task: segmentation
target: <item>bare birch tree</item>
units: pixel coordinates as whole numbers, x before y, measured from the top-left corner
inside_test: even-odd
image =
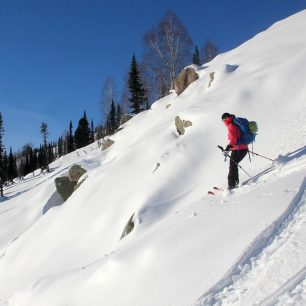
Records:
[[[218,55],[218,49],[212,41],[208,39],[205,43],[204,46],[204,63],[210,62],[212,60]]]
[[[112,78],[107,78],[103,86],[100,101],[100,106],[104,122],[106,119],[111,107],[112,101],[116,101],[117,99],[117,90],[114,82]]]
[[[154,28],[145,34],[144,39],[145,46],[144,63],[147,68],[149,73],[152,73],[156,84],[160,91],[161,96],[168,94],[169,90],[174,89],[174,81],[180,70],[190,63],[190,59],[192,53],[191,49],[193,46],[192,40],[187,30],[174,12],[168,11],[163,18],[157,28]]]

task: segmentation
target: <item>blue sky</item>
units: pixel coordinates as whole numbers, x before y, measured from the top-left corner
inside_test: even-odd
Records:
[[[7,151],[11,145],[15,152],[25,144],[30,142],[37,147],[41,141],[39,129],[42,121],[48,123],[50,135],[49,140],[57,140],[69,126],[71,119],[75,128],[85,109],[89,119],[93,119],[95,124],[99,123],[102,119],[99,103],[102,88],[106,79],[110,77],[114,80],[119,91],[123,87],[124,78],[129,69],[131,58],[134,52],[140,61],[142,55],[143,47],[142,39],[145,32],[157,25],[169,8],[175,12],[187,29],[195,44],[202,46],[208,37],[219,47],[221,53],[234,48],[270,26],[274,23],[306,8],[306,0],[209,0],[176,1],[166,0],[120,0],[114,1],[90,0],[0,0],[0,111],[3,117],[5,132],[4,140]]]

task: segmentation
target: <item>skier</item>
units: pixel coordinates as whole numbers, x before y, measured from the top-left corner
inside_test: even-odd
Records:
[[[241,132],[238,126],[234,124],[233,120],[234,120],[235,116],[225,112],[222,116],[222,120],[228,129],[228,135],[229,143],[223,152],[224,156],[228,156],[230,151],[231,151],[230,159],[230,163],[228,177],[228,189],[230,190],[238,187],[239,182],[238,163],[247,155],[248,151],[248,145],[244,144],[238,144],[238,140],[239,140],[241,136]]]

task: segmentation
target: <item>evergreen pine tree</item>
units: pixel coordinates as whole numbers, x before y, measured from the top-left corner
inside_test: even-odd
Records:
[[[8,179],[8,158],[6,150],[4,153],[3,164],[3,174],[4,172],[3,177],[4,181],[2,182],[6,182]]]
[[[22,176],[26,175],[35,170],[35,165],[33,165],[33,149],[31,144],[26,144],[25,146],[24,144],[20,157],[21,162],[22,160],[23,167],[23,171]]]
[[[67,149],[68,153],[70,153],[74,151],[75,149],[75,142],[74,138],[73,131],[72,121],[70,121],[68,134],[67,137]]]
[[[62,137],[60,137],[58,138],[57,149],[57,153],[58,157],[61,157],[63,154],[63,142]]]
[[[13,181],[13,179],[17,177],[17,171],[16,160],[12,152],[12,148],[10,146],[10,151],[8,159],[8,179],[9,181]]]
[[[3,185],[5,180],[4,159],[4,147],[3,140],[4,132],[3,121],[1,111],[0,113],[0,193],[2,197],[3,195]]]
[[[40,130],[43,140],[43,144],[46,148],[47,146],[47,138],[49,133],[48,132],[48,127],[47,123],[43,122],[41,124]]]
[[[198,47],[196,46],[193,56],[193,64],[195,64],[199,66],[200,64],[200,57]]]
[[[68,144],[69,134],[68,130],[65,134],[63,141],[63,155],[64,155],[68,154]],[[75,142],[74,144],[74,149],[75,147]],[[73,137],[74,139],[74,136]]]
[[[116,128],[118,129],[120,125],[122,116],[122,112],[121,108],[119,104],[117,104],[116,115],[115,120],[116,118]]]
[[[94,123],[92,118],[90,128],[90,143],[93,143],[95,140],[95,136]]]
[[[26,154],[25,157],[25,162],[24,171],[24,175],[26,175],[31,172],[30,165],[30,159],[29,154]]]
[[[46,149],[45,151],[44,146],[40,145],[38,156],[38,163],[40,168],[43,169],[46,167],[47,162]]]
[[[137,114],[144,110],[146,102],[146,92],[141,81],[138,66],[136,60],[135,53],[132,58],[130,70],[128,78],[128,86],[130,94],[130,95],[129,99],[133,114]]]
[[[34,172],[38,167],[38,150],[34,148],[35,149],[31,148],[30,155],[30,162],[31,172]]]
[[[77,129],[76,130],[74,135],[75,145],[76,149],[78,149],[88,145],[89,143],[89,136],[90,132],[89,125],[86,114],[85,110],[84,113],[83,117],[79,120]]]
[[[0,113],[0,167],[3,168],[3,161],[5,148],[4,147],[4,142],[3,138],[4,136],[4,132],[3,121],[1,111]]]
[[[115,133],[116,129],[116,110],[114,100],[112,100],[111,107],[108,116],[108,134],[111,135]]]
[[[43,146],[41,154],[43,154],[41,162],[43,162],[44,163],[39,166],[44,169],[45,169],[49,172],[48,164],[49,160],[48,155],[48,145],[47,138],[49,133],[48,132],[48,128],[47,123],[43,122],[42,123],[40,129],[41,134],[43,139]]]

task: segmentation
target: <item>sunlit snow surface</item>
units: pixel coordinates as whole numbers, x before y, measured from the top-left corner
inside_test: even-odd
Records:
[[[154,103],[151,109],[134,117],[112,138],[116,143],[103,153],[96,143],[61,158],[52,164],[50,173],[42,174],[38,171],[4,190],[5,194],[0,203],[0,305],[19,306],[123,306],[254,305],[306,305],[306,197],[305,193],[306,181],[306,42],[304,32],[306,25],[306,10],[285,20],[281,21],[234,50],[220,55],[210,63],[197,68],[200,78],[179,96],[174,93]],[[206,193],[216,185],[226,189],[228,166],[216,145],[227,145],[227,131],[220,118],[223,112],[229,112],[258,122],[259,130],[253,152],[275,159],[274,163],[257,156],[246,157],[240,165],[257,179],[231,193],[219,192],[213,197]],[[69,168],[76,163],[88,170],[88,178],[64,204],[56,192],[54,178],[67,174]],[[174,124],[175,116],[193,122],[184,135],[179,137]],[[124,227],[134,213],[135,228],[129,235],[120,240]],[[248,178],[241,170],[241,183]],[[212,71],[215,78],[209,86]]]

